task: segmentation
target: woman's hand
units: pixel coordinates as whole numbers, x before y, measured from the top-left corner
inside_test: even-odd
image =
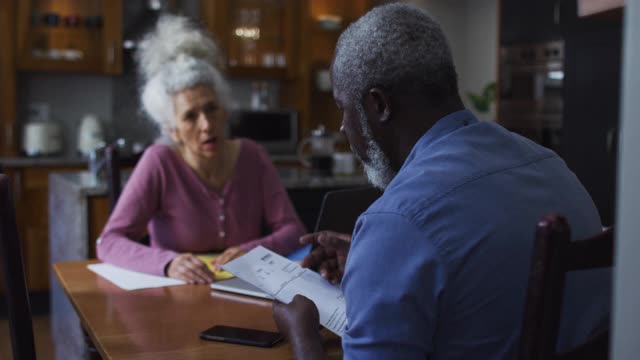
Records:
[[[211,283],[215,280],[215,276],[208,268],[206,264],[190,253],[177,255],[169,264],[167,270],[167,276],[186,281],[190,284],[207,284]]]
[[[224,251],[221,255],[216,258],[213,264],[216,270],[221,270],[221,265],[225,264],[230,261],[240,256],[245,255],[246,251],[238,247],[230,247]]]

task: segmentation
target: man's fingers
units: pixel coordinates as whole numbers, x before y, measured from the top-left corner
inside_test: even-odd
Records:
[[[312,233],[301,236],[298,241],[302,244],[311,244],[316,243],[316,238],[319,233]]]
[[[324,233],[318,236],[317,243],[326,248],[333,249],[340,251],[342,251],[349,248],[350,242],[343,237],[338,237],[334,235],[335,233],[330,234]]]
[[[312,268],[317,266],[327,257],[325,249],[321,247],[318,248],[314,249],[302,260],[301,267]]]

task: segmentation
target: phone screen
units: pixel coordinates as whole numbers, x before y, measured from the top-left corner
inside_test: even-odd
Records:
[[[219,341],[261,347],[271,347],[282,339],[281,333],[234,327],[217,325],[200,333],[200,337],[207,340]]]

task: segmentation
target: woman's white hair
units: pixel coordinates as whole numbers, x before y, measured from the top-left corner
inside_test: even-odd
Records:
[[[142,81],[141,97],[142,107],[146,113],[160,128],[164,132],[175,127],[175,118],[173,102],[173,96],[180,91],[199,85],[209,86],[215,93],[221,106],[227,109],[231,106],[230,88],[222,74],[223,62],[219,49],[214,40],[185,17],[170,15],[164,15],[159,20],[155,29],[146,35],[141,42],[136,57]]]

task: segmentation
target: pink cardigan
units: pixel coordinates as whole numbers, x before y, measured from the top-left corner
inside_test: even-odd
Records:
[[[221,251],[232,246],[239,246],[246,250],[262,245],[285,256],[299,247],[298,239],[306,231],[296,214],[269,156],[264,149],[253,141],[242,139],[240,152],[235,172],[220,193],[207,186],[185,162],[169,146],[156,144],[147,149],[131,175],[97,243],[97,255],[100,260],[133,270],[164,276],[165,267],[177,254],[186,252],[199,253]],[[150,247],[134,241],[143,238],[147,230],[151,239]],[[262,236],[263,223],[271,234]]]

